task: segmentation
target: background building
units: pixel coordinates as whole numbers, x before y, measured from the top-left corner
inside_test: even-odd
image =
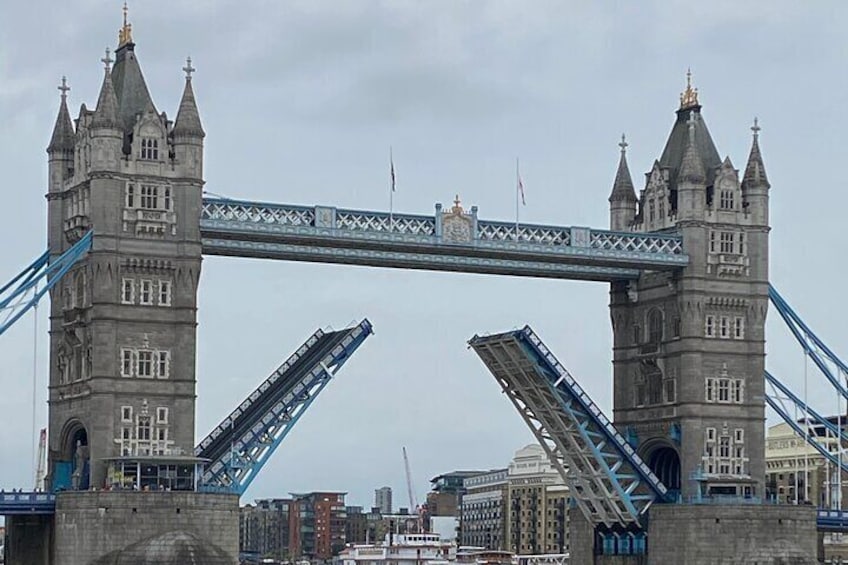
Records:
[[[375,490],[375,498],[374,507],[378,508],[380,513],[385,514],[391,514],[393,510],[392,499],[392,488],[385,486]]]
[[[293,494],[293,499],[291,503],[290,554],[293,559],[330,559],[344,548],[346,543],[345,536],[346,521],[345,492],[313,492],[306,494]]]
[[[848,475],[843,473],[840,481],[836,468],[811,446],[785,422],[768,427],[766,446],[766,489],[767,497],[782,503],[810,503],[820,507],[831,508],[845,508],[845,501],[848,494]],[[838,452],[838,444],[836,438],[826,435],[824,426],[810,426],[811,434],[818,436],[818,441],[834,454]],[[831,417],[832,423],[837,424],[837,417]],[[843,417],[843,428],[848,417]]]
[[[508,469],[508,485],[509,517],[506,536],[509,544],[507,548],[517,554],[562,553],[568,551],[569,545],[568,523],[569,491],[562,478],[552,466],[544,450],[538,444],[531,444],[517,451]]]
[[[459,516],[459,504],[464,491],[464,482],[466,478],[482,474],[487,471],[455,471],[434,477],[431,481],[431,491],[427,497],[427,512],[429,516]]]
[[[490,471],[464,479],[464,491],[460,504],[460,527],[459,538],[461,546],[471,546],[497,550],[507,549],[506,538],[506,522],[505,518],[508,498],[508,469],[504,468]]]
[[[255,553],[262,557],[280,560],[288,558],[289,552],[290,508],[291,499],[265,499],[256,501],[254,505],[246,505],[240,509],[239,531],[240,537],[240,552]]]

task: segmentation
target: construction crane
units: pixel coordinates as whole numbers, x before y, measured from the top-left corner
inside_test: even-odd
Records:
[[[42,428],[40,432],[40,439],[38,444],[37,467],[35,479],[35,490],[40,491],[44,489],[44,484],[46,473],[46,452],[47,430],[46,428]]]
[[[417,517],[417,525],[418,533],[423,533],[423,526],[421,513],[414,495],[412,485],[411,471],[406,448],[402,447],[404,461],[407,487],[410,510],[415,512]]]

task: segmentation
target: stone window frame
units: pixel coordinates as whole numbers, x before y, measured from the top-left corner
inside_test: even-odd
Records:
[[[141,279],[139,286],[139,305],[154,305],[154,285],[152,279]]]
[[[135,183],[127,183],[125,193],[125,208],[135,208],[136,192],[136,187]]]
[[[133,422],[133,410],[132,406],[121,406],[121,421],[130,423]]]
[[[128,277],[122,278],[121,299],[121,304],[135,304],[135,279]]]
[[[136,376],[143,378],[155,378],[155,370],[156,364],[154,361],[154,351],[150,349],[140,349],[136,351],[137,362],[136,360]]]
[[[172,304],[172,293],[173,285],[169,279],[160,279],[158,282],[158,306],[170,307]]]
[[[705,337],[712,338],[716,337],[716,316],[707,314],[705,318]]]
[[[130,348],[121,348],[120,355],[121,377],[131,377],[135,375],[135,366],[137,357],[134,350]]]
[[[720,209],[725,210],[733,210],[735,202],[735,191],[731,189],[721,189],[720,192]]]
[[[156,424],[169,424],[169,407],[157,407],[156,412]]]
[[[166,379],[170,377],[170,372],[171,358],[170,351],[166,350],[159,350],[154,352],[155,376],[157,378],[162,378]]]
[[[745,339],[745,316],[735,316],[733,322],[732,339]]]
[[[140,147],[139,158],[143,160],[159,160],[159,139],[155,137],[142,137]]]

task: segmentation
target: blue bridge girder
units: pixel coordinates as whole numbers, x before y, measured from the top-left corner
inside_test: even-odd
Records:
[[[301,261],[552,278],[606,281],[636,279],[642,270],[670,270],[685,267],[689,260],[683,249],[682,237],[674,233],[626,233],[584,228],[511,223],[478,219],[476,207],[467,213],[456,207],[459,226],[467,226],[467,231],[444,228],[448,220],[438,204],[434,216],[416,215],[243,201],[204,197],[200,222],[203,252],[208,255],[239,256]]]
[[[21,515],[49,515],[55,512],[56,495],[54,493],[40,492],[4,492],[0,494],[0,515],[8,516]]]
[[[367,319],[354,326],[338,331],[317,331],[299,348],[205,438],[195,447],[195,456],[209,460],[201,476],[201,488],[208,490],[221,490],[243,494],[276,449],[315,399],[349,358],[373,331],[370,323]]]
[[[474,336],[469,343],[493,375],[536,437],[563,478],[570,484],[572,495],[586,518],[594,525],[603,524],[610,526],[617,524],[643,526],[642,517],[653,502],[666,500],[669,494],[667,489],[635,452],[631,446],[528,325],[524,329],[488,336]]]

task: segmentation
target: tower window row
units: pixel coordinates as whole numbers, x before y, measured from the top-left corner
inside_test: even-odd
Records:
[[[133,278],[123,278],[122,283],[121,300],[122,304],[132,304],[166,306],[171,306],[172,302],[172,283],[168,280],[162,280],[142,279],[137,281]]]
[[[144,160],[159,160],[159,140],[156,138],[141,138],[140,158]]]
[[[705,319],[705,336],[709,338],[730,339],[744,339],[745,321],[744,317],[738,316],[734,317],[707,315]]]
[[[746,241],[744,232],[726,231],[710,231],[709,236],[709,253],[715,253],[745,255],[746,251]]]
[[[170,378],[170,352],[166,350],[136,349],[129,348],[121,348],[121,377],[128,377],[157,378]]]
[[[139,184],[129,183],[126,188],[125,199],[125,206],[128,208],[134,208],[146,210],[154,210],[171,211],[173,207],[172,190],[171,186],[164,186],[148,184]]]
[[[744,380],[740,378],[723,377],[708,377],[705,381],[705,401],[711,403],[723,403],[740,404],[744,402]]]
[[[744,428],[735,428],[732,436],[726,428],[719,434],[716,428],[709,427],[705,430],[704,453],[702,459],[704,471],[708,474],[733,475],[747,475],[747,463],[748,459],[745,454],[744,439]]]

